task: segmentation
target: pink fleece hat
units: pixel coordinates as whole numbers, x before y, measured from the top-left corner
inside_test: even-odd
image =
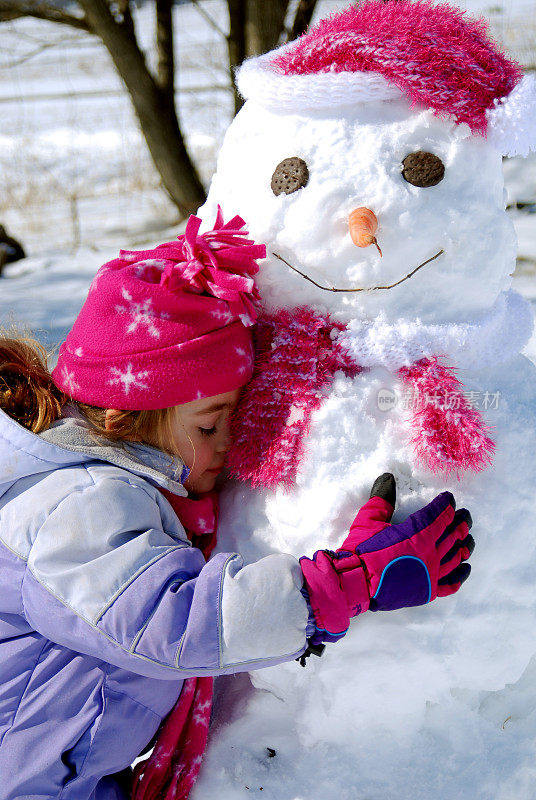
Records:
[[[201,219],[190,216],[185,234],[152,250],[138,252],[120,251],[120,257],[101,267],[91,285],[87,299],[60,350],[58,362],[51,376],[57,386],[76,400],[99,407],[136,410],[165,408],[233,390],[249,382],[253,368],[253,352],[250,329],[256,318],[259,295],[252,277],[258,270],[256,259],[265,257],[265,247],[245,238],[244,221],[237,216],[224,225],[220,208],[213,230],[199,235]]]
[[[505,155],[526,155],[530,149],[536,149],[536,82],[533,76],[524,76],[520,65],[507,58],[490,36],[484,19],[473,19],[459,9],[447,3],[434,4],[428,0],[398,0],[392,3],[381,0],[364,0],[322,20],[300,38],[266,54],[246,60],[237,73],[237,84],[242,95],[277,113],[298,113],[377,101],[395,101],[405,96],[417,109],[426,107],[436,114],[468,125],[473,135],[484,135]]]

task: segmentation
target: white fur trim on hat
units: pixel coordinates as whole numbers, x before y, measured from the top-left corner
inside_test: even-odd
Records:
[[[487,111],[488,125],[488,141],[499,149],[503,155],[512,156],[516,155],[527,156],[530,150],[536,150],[536,78],[532,75],[525,75],[522,79],[506,97],[496,101],[494,108]]]
[[[276,51],[246,60],[236,73],[236,80],[239,91],[245,99],[250,99],[270,110],[282,112],[303,111],[382,100],[391,100],[403,97],[403,92],[378,73],[370,72],[335,72],[298,75],[286,75],[276,72],[270,64],[275,54],[279,54],[283,48]]]

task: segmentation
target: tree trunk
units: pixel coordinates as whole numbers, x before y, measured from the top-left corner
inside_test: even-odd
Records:
[[[235,110],[235,115],[239,111],[243,104],[243,100],[238,92],[234,78],[235,70],[244,60],[246,56],[246,39],[245,35],[246,17],[246,0],[228,0],[229,22],[228,50],[230,71],[234,94]]]
[[[144,136],[156,167],[161,176],[163,184],[170,197],[184,215],[193,214],[204,201],[205,193],[195,168],[188,155],[179,125],[174,104],[170,97],[169,89],[163,92],[150,74],[136,40],[129,31],[129,26],[115,21],[106,0],[79,0],[90,28],[105,44],[129,93]]]
[[[156,0],[156,39],[158,59],[157,72],[157,82],[161,92],[166,98],[167,102],[174,104],[175,100],[174,87],[174,77],[175,73],[174,62],[174,45],[172,12],[173,4],[173,0]]]
[[[259,55],[276,47],[285,31],[285,20],[290,0],[232,0],[227,0],[229,16],[229,30],[228,43],[229,63],[235,101],[235,115],[243,105],[243,101],[238,92],[234,79],[235,70],[247,56]],[[318,0],[299,0],[292,26],[288,34],[289,42],[305,32],[310,22]]]
[[[278,44],[280,37],[284,30],[285,18],[289,0],[271,0],[267,2],[263,0],[246,0],[246,56],[261,54],[272,49]]]
[[[317,0],[300,0],[292,27],[289,34],[289,41],[296,39],[306,31],[311,21],[315,8],[317,4]]]

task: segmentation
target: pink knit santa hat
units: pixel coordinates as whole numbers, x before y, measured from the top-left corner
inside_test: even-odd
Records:
[[[248,382],[254,369],[250,328],[256,319],[259,296],[252,277],[258,270],[256,259],[265,257],[265,247],[245,238],[244,221],[238,216],[225,224],[219,208],[214,230],[199,235],[201,220],[191,215],[185,234],[152,250],[137,252],[121,251],[120,257],[102,266],[91,285],[87,299],[60,350],[58,362],[51,376],[57,386],[76,400],[101,407],[134,410],[165,408],[236,389]]]
[[[237,74],[238,86],[243,96],[277,112],[301,112],[315,109],[406,97],[415,105],[427,107],[437,114],[468,125],[473,134],[485,135],[504,155],[525,154],[536,147],[536,82],[533,77],[524,77],[520,66],[504,56],[489,36],[485,21],[469,18],[464,12],[445,3],[434,5],[428,0],[365,0],[323,20],[297,40],[262,56],[247,60]]]

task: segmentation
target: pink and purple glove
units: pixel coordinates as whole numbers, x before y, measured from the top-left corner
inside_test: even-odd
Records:
[[[455,510],[455,501],[451,492],[444,492],[400,524],[390,525],[395,503],[396,487],[393,475],[386,473],[375,480],[369,501],[360,509],[350,529],[349,535],[337,551],[319,550],[312,558],[302,557],[300,561],[309,600],[315,618],[316,630],[311,639],[314,645],[327,641],[335,641],[346,634],[350,618],[368,610],[392,610],[429,603],[437,597],[455,593],[470,574],[470,565],[465,562],[473,551],[474,539],[468,532],[472,525],[471,516],[466,509]]]

